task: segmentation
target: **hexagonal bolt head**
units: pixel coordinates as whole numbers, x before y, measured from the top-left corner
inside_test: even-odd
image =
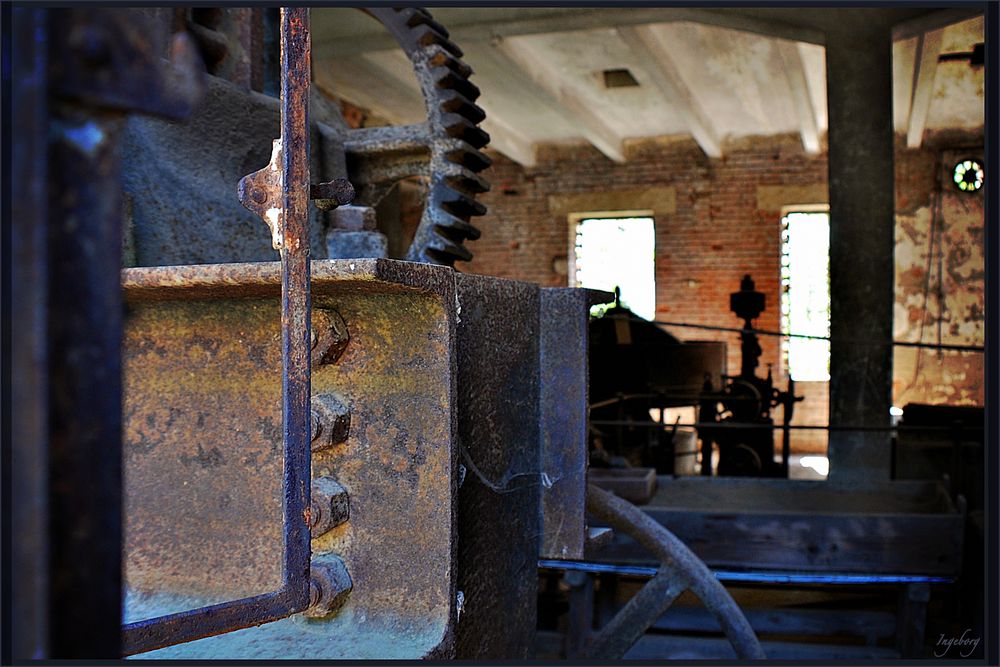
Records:
[[[355,232],[360,231],[372,231],[377,229],[377,221],[376,212],[373,207],[356,205],[342,206],[331,213],[330,225],[332,229]]]
[[[352,589],[353,584],[345,565],[339,557],[334,555],[326,555],[312,558],[310,574],[310,607],[302,613],[306,616],[312,618],[321,618],[329,616],[338,611],[345,603]]]
[[[345,351],[350,339],[347,326],[340,314],[335,309],[314,308],[312,315],[312,365],[322,365],[335,363]]]
[[[311,451],[315,452],[323,450],[346,441],[349,435],[351,418],[348,408],[333,394],[322,394],[311,397],[312,434]]]
[[[331,477],[322,477],[313,480],[311,488],[310,526],[312,538],[318,537],[349,520],[349,499],[346,489]]]

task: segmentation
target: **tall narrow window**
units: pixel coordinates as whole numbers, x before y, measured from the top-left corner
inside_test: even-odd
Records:
[[[789,211],[782,220],[782,253],[781,264],[782,300],[781,308],[783,333],[828,337],[830,330],[829,245],[829,216],[828,212],[802,211]],[[783,350],[790,377],[797,381],[829,381],[830,341],[794,337],[783,341]]]
[[[654,220],[650,217],[629,217],[625,218],[583,218],[576,223],[574,248],[575,286],[611,291],[618,287],[621,291],[621,303],[639,316],[651,321],[655,317],[654,236]]]

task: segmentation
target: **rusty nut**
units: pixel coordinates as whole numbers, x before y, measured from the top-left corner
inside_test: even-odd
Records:
[[[331,477],[322,477],[313,480],[311,488],[310,527],[312,537],[317,537],[346,522],[349,518],[349,499],[346,489]]]
[[[335,363],[344,352],[349,342],[349,333],[346,324],[340,314],[334,309],[314,308],[312,318],[312,334],[311,338],[312,354],[311,358],[313,365],[323,365]]]
[[[302,613],[306,616],[312,618],[321,618],[329,616],[339,610],[345,603],[352,589],[353,585],[345,564],[337,555],[327,555],[312,558],[310,573],[310,607]]]
[[[347,407],[333,394],[320,394],[312,397],[311,404],[312,434],[311,451],[315,452],[323,450],[346,441],[350,430],[350,413]]]

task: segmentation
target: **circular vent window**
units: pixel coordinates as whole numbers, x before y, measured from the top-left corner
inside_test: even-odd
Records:
[[[983,186],[984,172],[983,168],[977,159],[965,159],[956,164],[953,170],[953,181],[958,189],[965,192],[971,192],[979,190]]]

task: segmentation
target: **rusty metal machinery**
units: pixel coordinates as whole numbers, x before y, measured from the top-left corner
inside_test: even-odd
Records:
[[[717,474],[728,476],[788,477],[790,449],[790,425],[795,403],[804,399],[794,394],[794,380],[788,379],[788,390],[782,391],[774,387],[770,366],[766,377],[759,378],[756,371],[762,351],[757,336],[753,331],[753,321],[765,310],[765,295],[757,290],[750,275],[745,275],[740,284],[740,290],[731,294],[730,301],[731,310],[744,321],[741,342],[742,363],[739,375],[727,378],[728,382],[720,388],[707,380],[699,409],[699,423],[717,422],[720,427],[702,426],[698,432],[702,442],[702,475],[712,474],[711,458],[713,442],[719,446],[719,460]],[[772,409],[783,406],[783,438],[781,463],[775,462]]]
[[[590,344],[589,348],[591,413],[591,464],[600,467],[630,466],[655,468],[659,474],[675,474],[687,461],[678,464],[678,457],[694,455],[677,446],[685,434],[665,423],[659,428],[650,428],[650,410],[657,411],[662,417],[664,408],[698,405],[706,378],[716,386],[725,378],[726,348],[725,343],[710,341],[681,341],[660,327],[639,317],[616,301],[616,305],[589,322]]]
[[[464,242],[481,234],[469,221],[486,210],[474,197],[490,187],[478,174],[491,162],[480,150],[490,138],[477,124],[485,115],[475,103],[480,91],[469,79],[472,70],[461,59],[461,50],[448,39],[448,32],[420,8],[369,8],[364,11],[387,27],[411,61],[426,103],[427,122],[409,126],[350,129],[338,111],[317,92],[310,92],[310,169],[316,183],[347,179],[356,191],[353,204],[361,209],[309,208],[309,234],[313,257],[385,256],[386,244],[363,211],[377,205],[394,184],[408,177],[421,177],[428,187],[421,220],[404,259],[447,266],[472,257]],[[272,153],[270,138],[280,116],[278,100],[218,76],[209,76],[205,98],[185,124],[142,118],[130,118],[125,132],[126,262],[135,266],[274,260],[276,256],[269,239],[258,234],[259,220],[232,197],[232,183],[267,164]],[[228,47],[228,52],[249,51],[249,44]],[[159,30],[169,29],[169,18],[161,19]],[[237,38],[248,32],[232,29]],[[198,220],[196,235],[190,228]]]
[[[344,132],[309,116],[323,104],[310,94],[309,9],[281,9],[281,104],[212,76],[201,77],[187,37],[175,38],[174,65],[162,60],[148,13],[116,10],[18,11],[18,23],[33,40],[20,43],[18,74],[36,73],[18,117],[35,121],[23,145],[35,149],[54,136],[46,161],[31,162],[19,181],[44,213],[45,190],[36,179],[49,177],[48,250],[32,234],[39,212],[29,206],[17,229],[25,234],[17,274],[39,278],[43,305],[19,299],[20,310],[39,309],[17,334],[27,344],[40,335],[54,344],[43,363],[18,368],[18,380],[37,390],[21,400],[17,524],[26,544],[18,554],[16,657],[357,659],[372,658],[529,658],[536,624],[538,558],[579,559],[609,535],[587,525],[587,309],[610,295],[459,273],[448,265],[470,256],[462,241],[479,235],[467,220],[484,212],[473,196],[488,187],[476,173],[488,166],[470,72],[444,30],[422,9],[373,9],[410,55],[428,101],[428,123],[415,127]],[[406,262],[377,257],[327,259],[351,245],[342,224],[366,217],[347,202],[370,206],[387,183],[417,169],[430,180],[428,205]],[[204,50],[234,25],[216,15],[196,32],[212,69],[223,74],[229,49]],[[738,628],[748,627],[733,605],[716,589],[702,598]],[[123,117],[130,109],[189,119],[171,123]],[[703,592],[706,573],[687,569],[680,581]],[[34,51],[53,37],[47,78]],[[747,656],[760,653],[752,632],[737,636]],[[687,551],[658,552],[668,567]]]

